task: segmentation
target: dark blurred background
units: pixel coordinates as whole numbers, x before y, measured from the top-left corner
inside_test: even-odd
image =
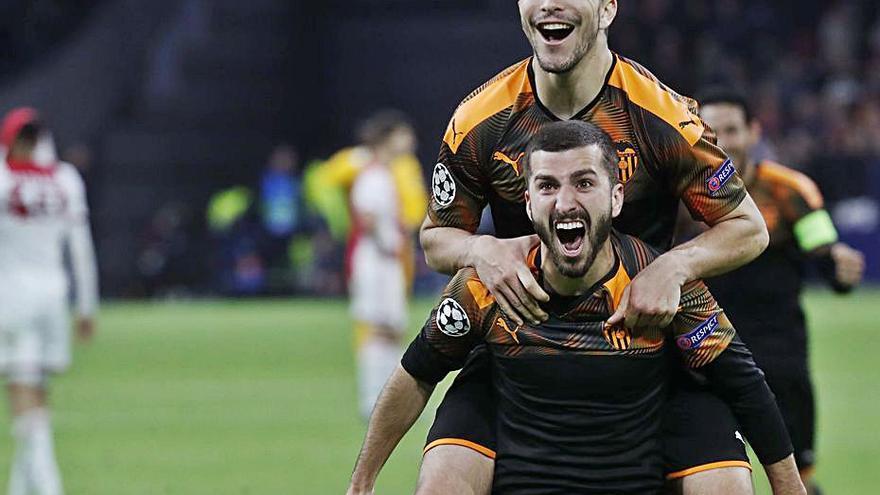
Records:
[[[352,143],[356,122],[379,108],[392,107],[408,113],[417,130],[422,171],[430,171],[445,124],[461,97],[498,71],[529,54],[513,0],[451,0],[428,2],[397,0],[340,0],[317,2],[278,0],[31,0],[6,0],[0,8],[0,111],[26,103],[40,108],[54,129],[62,156],[81,168],[88,186],[104,296],[294,293],[340,293],[342,276],[341,239],[333,236],[300,189],[302,170]],[[675,90],[690,95],[708,83],[730,82],[747,90],[766,133],[759,154],[802,170],[818,181],[844,240],[867,253],[869,277],[879,281],[880,215],[880,4],[871,1],[623,0],[611,34],[611,48],[642,63]],[[286,276],[266,276],[270,263],[264,250],[267,224],[258,211],[274,170],[294,179],[295,207],[287,227]]]

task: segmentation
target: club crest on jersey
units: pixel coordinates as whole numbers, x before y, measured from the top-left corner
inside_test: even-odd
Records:
[[[607,343],[614,349],[620,351],[626,350],[630,347],[632,340],[631,332],[622,323],[614,326],[610,326],[606,325],[603,330],[603,333]]]
[[[735,174],[735,168],[731,160],[727,159],[718,169],[706,182],[709,191],[711,196],[715,196],[720,190]]]
[[[639,157],[633,145],[626,141],[617,141],[615,144],[617,154],[619,159],[618,164],[618,169],[619,179],[621,183],[625,183],[631,178],[639,163]]]
[[[470,323],[466,312],[462,306],[456,301],[450,298],[446,298],[441,303],[435,315],[435,322],[438,328],[445,334],[452,337],[459,337],[468,333],[470,329]]]
[[[698,348],[702,342],[716,330],[719,324],[718,319],[718,315],[716,314],[706,320],[686,335],[680,336],[677,340],[677,344],[681,349],[686,350]]]
[[[434,168],[432,178],[432,194],[435,201],[440,207],[445,207],[450,205],[454,199],[456,191],[456,184],[450,172],[445,165],[441,163],[437,163]]]

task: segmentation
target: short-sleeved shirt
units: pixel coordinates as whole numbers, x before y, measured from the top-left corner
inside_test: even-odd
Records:
[[[597,97],[572,118],[591,122],[606,131],[615,143],[619,159],[619,177],[624,184],[625,200],[622,214],[613,222],[616,229],[638,237],[658,249],[665,250],[671,246],[679,199],[683,200],[694,217],[711,224],[737,207],[747,193],[732,164],[715,144],[714,133],[698,118],[696,102],[674,92],[637,63],[614,53],[612,66]],[[530,57],[508,68],[484,84],[462,101],[450,120],[432,176],[432,198],[428,212],[434,224],[475,232],[485,206],[490,205],[497,236],[504,238],[529,234],[534,231],[524,209],[525,178],[522,173],[521,162],[528,141],[545,124],[558,119],[541,104],[534,90],[534,76]]]
[[[651,328],[635,333],[623,327],[607,328],[605,322],[614,311],[631,279],[658,254],[636,238],[614,232],[611,238],[615,260],[609,273],[582,296],[564,297],[552,293],[550,302],[543,305],[551,317],[543,324],[518,326],[504,315],[472,268],[464,268],[452,279],[424,327],[408,349],[401,363],[410,374],[425,382],[437,382],[450,371],[462,367],[471,349],[486,343],[490,355],[494,385],[498,393],[497,448],[494,488],[503,493],[587,492],[647,493],[662,487],[662,467],[657,436],[667,378],[665,348],[677,344],[688,366],[698,369],[715,359],[735,336],[732,326],[701,281],[690,282],[682,290],[681,308],[669,328]],[[539,249],[529,255],[529,264],[538,280],[542,280]]]
[[[823,204],[823,198],[816,184],[808,177],[800,172],[771,161],[761,161],[757,166],[754,182],[747,187],[762,214],[770,234],[770,245],[756,260],[734,271],[706,281],[718,300],[732,316],[742,337],[758,358],[760,365],[762,357],[772,356],[774,360],[789,358],[801,362],[805,362],[807,346],[804,314],[800,306],[800,295],[808,252],[836,242],[837,235]]]

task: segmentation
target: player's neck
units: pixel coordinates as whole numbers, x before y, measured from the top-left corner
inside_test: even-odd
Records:
[[[554,263],[550,259],[546,246],[542,244],[541,249],[542,268],[544,280],[555,293],[564,296],[582,296],[611,271],[614,266],[615,258],[610,237],[600,249],[592,265],[584,276],[575,278],[567,277],[561,274]]]
[[[571,70],[565,73],[552,73],[544,71],[534,58],[532,62],[537,96],[541,103],[555,116],[564,120],[574,116],[596,98],[604,86],[607,74],[613,63],[613,55],[606,44],[597,40],[597,45]]]

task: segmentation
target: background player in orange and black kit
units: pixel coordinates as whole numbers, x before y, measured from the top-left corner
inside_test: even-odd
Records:
[[[611,219],[621,211],[623,196],[617,177],[617,157],[610,139],[594,125],[575,121],[546,125],[527,148],[528,210],[541,241],[528,255],[529,268],[552,297],[545,305],[551,316],[545,323],[518,325],[505,315],[472,268],[461,269],[447,287],[437,306],[401,361],[402,368],[390,379],[375,410],[349,493],[369,492],[377,470],[425,406],[429,390],[449,372],[462,366],[473,347],[486,343],[497,393],[497,456],[493,493],[657,493],[664,485],[659,433],[666,386],[667,346],[678,346],[686,366],[700,370],[738,412],[748,433],[759,439],[764,450],[779,458],[789,485],[782,484],[776,465],[767,471],[778,494],[802,492],[783,421],[762,375],[726,317],[700,280],[684,286],[680,309],[669,328],[649,327],[637,332],[606,324],[633,277],[658,256],[656,251],[638,239],[611,230]]]
[[[770,245],[756,260],[734,271],[707,281],[712,291],[736,325],[737,330],[754,354],[755,360],[764,372],[785,419],[794,447],[796,461],[808,490],[816,492],[817,488],[811,479],[814,463],[815,404],[809,371],[806,324],[800,300],[805,271],[808,263],[813,263],[836,291],[847,292],[860,282],[864,265],[862,254],[840,242],[830,216],[823,207],[823,199],[817,185],[804,174],[768,160],[756,161],[750,152],[760,139],[760,124],[754,120],[744,96],[731,88],[718,87],[707,90],[700,95],[701,117],[718,133],[718,142],[734,160],[749,191],[762,212],[770,234]]]
[[[697,104],[669,89],[638,64],[607,49],[607,31],[617,9],[613,0],[519,1],[523,27],[537,55],[508,68],[465,99],[450,120],[432,180],[432,200],[421,240],[430,266],[451,272],[465,266],[474,266],[504,312],[516,320],[526,306],[536,321],[546,315],[531,298],[540,291],[523,263],[532,239],[504,240],[534,233],[522,203],[525,186],[520,163],[526,143],[544,124],[565,118],[593,122],[610,134],[616,145],[626,204],[614,224],[620,231],[637,236],[662,252],[670,248],[679,200],[683,200],[695,217],[714,226],[708,232],[690,244],[664,254],[633,281],[612,321],[624,315],[630,329],[668,321],[678,305],[681,286],[691,279],[721,273],[755,257],[766,243],[766,230],[731,163],[714,143],[713,134],[694,113]],[[703,391],[680,387],[674,399],[689,416],[680,424],[671,426],[666,470],[674,478],[709,470],[734,472],[742,484],[749,485],[747,458],[730,411],[718,398]],[[446,395],[430,433],[422,475],[428,484],[436,471],[440,484],[449,478],[450,464],[464,457],[460,452],[438,461],[442,466],[432,470],[438,446],[455,445],[455,439],[465,439],[492,450],[494,439],[492,388],[484,359],[477,350]],[[580,83],[589,84],[592,77],[596,88],[581,110],[559,113],[559,94],[567,92],[576,102]],[[486,205],[491,208],[498,239],[472,236]],[[556,61],[555,49],[573,43],[572,56]],[[564,79],[575,73],[580,81]],[[578,88],[560,88],[568,82]],[[483,250],[482,261],[473,255]]]

